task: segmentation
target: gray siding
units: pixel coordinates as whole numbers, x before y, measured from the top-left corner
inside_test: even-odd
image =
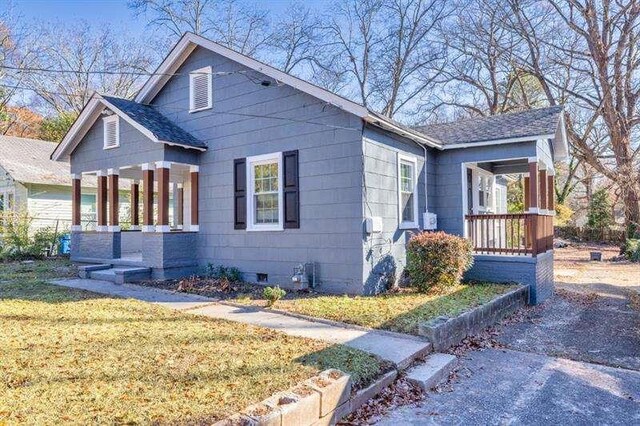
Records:
[[[449,233],[462,235],[464,230],[463,215],[463,187],[462,183],[463,175],[462,164],[469,162],[479,162],[505,159],[528,158],[536,155],[536,141],[518,143],[446,150],[438,152],[436,158],[436,169],[437,177],[435,193],[435,211],[438,216],[438,229]]]
[[[363,143],[364,167],[364,217],[382,217],[383,232],[363,236],[363,256],[364,260],[363,279],[365,293],[375,293],[383,290],[385,274],[392,273],[398,278],[402,272],[406,262],[405,245],[412,232],[418,231],[399,229],[398,198],[398,153],[415,157],[417,161],[418,183],[418,209],[417,213],[420,226],[422,227],[422,214],[425,210],[424,177],[424,150],[412,142],[379,130],[368,127],[365,131]],[[432,149],[427,150],[427,175],[429,203],[431,209],[435,201],[435,158]]]
[[[214,77],[213,109],[189,114],[188,72],[211,64],[214,71],[249,71],[240,65],[204,49],[197,48],[152,102],[167,117],[198,138],[208,143],[209,150],[200,155],[200,230],[197,241],[199,263],[223,264],[240,268],[248,279],[253,280],[256,273],[268,273],[270,282],[286,285],[290,282],[293,267],[301,262],[316,261],[319,266],[322,291],[359,293],[362,289],[362,123],[358,118],[287,86],[264,87],[251,81],[264,78],[252,70],[249,76],[241,74]],[[233,229],[233,158],[299,149],[301,229],[289,229],[277,232],[253,232]],[[263,118],[273,114],[283,119]]]
[[[99,117],[73,152],[71,156],[71,173],[78,173],[90,171],[105,170],[109,168],[115,168],[159,161],[171,161],[190,164],[197,164],[198,158],[197,151],[182,148],[153,142],[121,117],[120,122],[120,147],[111,149],[103,150],[103,120]]]

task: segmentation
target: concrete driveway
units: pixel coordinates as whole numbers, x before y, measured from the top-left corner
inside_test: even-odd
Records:
[[[383,425],[414,424],[578,424],[619,425],[640,424],[640,306],[638,302],[640,291],[640,265],[621,262],[590,263],[586,260],[592,247],[583,246],[556,250],[556,295],[541,306],[526,309],[517,321],[509,321],[498,327],[499,333],[493,337],[493,349],[467,352],[462,356],[457,374],[440,392],[430,392],[420,404],[395,409],[378,423]],[[604,249],[606,260],[616,254],[616,248]]]

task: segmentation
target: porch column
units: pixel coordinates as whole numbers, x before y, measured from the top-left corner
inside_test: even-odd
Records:
[[[528,176],[527,176],[525,177],[524,178],[524,186],[523,190],[524,196],[524,211],[527,213],[531,206],[530,203],[530,180]]]
[[[175,218],[176,225],[178,229],[183,229],[184,219],[183,221],[184,215],[184,191],[182,183],[178,183],[176,193],[176,200],[175,207],[176,205]]]
[[[539,206],[542,214],[546,214],[547,206],[547,172],[544,168],[539,171],[540,201]]]
[[[81,222],[81,174],[71,174],[72,186],[72,218],[71,231],[73,232],[82,231]]]
[[[119,169],[108,169],[108,187],[109,209],[109,221],[108,232],[120,232],[121,229],[119,225]]]
[[[191,217],[190,220],[190,226],[189,230],[195,232],[199,231],[199,214],[198,210],[199,202],[198,198],[199,188],[199,166],[190,166],[190,203],[191,201],[190,210]]]
[[[131,223],[131,230],[140,230],[139,217],[139,180],[133,180],[131,184],[130,194],[130,201]]]
[[[551,213],[555,212],[555,196],[554,177],[554,173],[550,173],[548,177],[547,178],[547,187],[548,185],[547,192],[548,198],[547,207],[551,212]]]
[[[154,188],[154,175],[153,164],[142,164],[143,182],[143,221],[142,232],[154,232],[153,210]]]
[[[97,196],[96,200],[97,208],[97,223],[96,230],[99,232],[104,232],[108,230],[107,225],[107,177],[105,171],[97,171]]]
[[[169,219],[169,180],[170,164],[169,162],[159,161],[156,165],[158,188],[158,214],[156,232],[170,232]]]
[[[538,180],[538,167],[537,158],[534,157],[529,160],[529,206],[528,213],[538,213],[538,189],[539,185]]]

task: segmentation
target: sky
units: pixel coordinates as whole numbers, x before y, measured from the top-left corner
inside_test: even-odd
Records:
[[[136,32],[144,30],[144,17],[137,17],[127,6],[127,0],[13,0],[13,9],[19,12],[24,22],[35,21],[55,21],[72,22],[78,20],[84,20],[90,23],[101,24],[107,23],[117,27],[125,28],[129,31]],[[252,2],[264,9],[269,9],[274,18],[283,12],[291,2],[291,0],[264,0]],[[312,6],[320,6],[328,0],[308,0],[304,2]],[[0,0],[1,3],[8,0]]]

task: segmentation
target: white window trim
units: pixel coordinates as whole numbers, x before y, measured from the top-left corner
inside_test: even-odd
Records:
[[[192,113],[201,111],[211,109],[213,104],[212,67],[208,66],[190,72],[189,77],[189,112]],[[193,107],[194,104],[193,79],[196,74],[202,74],[207,72],[208,76],[208,102],[206,107],[198,108],[197,109]]]
[[[115,114],[108,116],[103,118],[103,149],[105,150],[118,148],[120,145],[119,116]],[[107,146],[106,141],[107,143],[107,123],[111,122],[115,122],[115,126],[116,144],[112,146]]]
[[[418,190],[417,157],[409,156],[399,153],[398,152],[397,165],[397,205],[399,229],[419,229],[418,206],[418,197],[419,195]],[[401,180],[401,162],[410,163],[413,165],[413,207],[414,221],[402,221]]]
[[[277,152],[268,154],[249,157],[246,158],[246,171],[247,193],[247,231],[284,231],[284,203],[283,180],[283,173],[282,152]],[[265,164],[275,162],[278,164],[278,196],[279,222],[276,224],[254,224],[254,165]]]

